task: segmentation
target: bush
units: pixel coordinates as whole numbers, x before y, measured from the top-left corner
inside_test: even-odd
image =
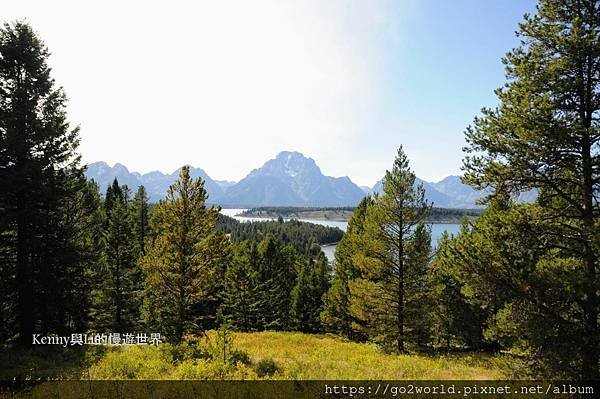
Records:
[[[94,379],[115,379],[119,380],[136,379],[143,379],[154,380],[166,378],[172,366],[172,359],[168,344],[163,347],[158,348],[150,346],[145,347],[137,346],[118,348],[109,351],[96,363],[89,368],[89,378]]]
[[[187,340],[178,345],[169,345],[168,347],[172,356],[173,362],[176,363],[187,360],[195,359],[208,358],[209,354],[203,349],[198,341]]]
[[[261,359],[263,360],[259,361],[256,367],[256,372],[259,377],[271,376],[277,372],[281,370],[280,369],[273,359]]]
[[[257,374],[244,362],[249,362],[250,358],[246,353],[239,351],[234,351],[237,361],[224,363],[218,359],[200,358],[195,357],[194,345],[173,346],[169,344],[164,344],[159,347],[148,346],[144,347],[136,346],[111,349],[97,362],[90,367],[87,377],[93,379],[121,380],[138,379],[156,380],[167,379],[201,380],[244,379],[257,379]]]
[[[230,353],[228,361],[232,364],[235,364],[240,363],[245,365],[248,366],[252,364],[252,362],[249,355],[245,352],[240,350],[235,350]]]

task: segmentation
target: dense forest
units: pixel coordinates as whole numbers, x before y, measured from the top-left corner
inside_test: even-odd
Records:
[[[94,183],[86,181],[78,152],[79,129],[70,125],[66,113],[66,96],[53,80],[47,62],[49,52],[32,28],[23,22],[7,23],[0,31],[0,315],[0,343],[5,347],[32,345],[33,333],[66,335],[91,331],[129,332],[142,329],[159,332],[174,346],[193,336],[225,324],[241,331],[269,330],[335,333],[350,340],[371,342],[387,353],[478,351],[511,353],[530,375],[595,380],[599,378],[600,336],[599,220],[600,64],[600,3],[593,0],[541,0],[536,15],[526,17],[518,30],[523,42],[505,56],[506,84],[497,91],[499,106],[483,110],[466,132],[465,181],[477,188],[490,189],[485,211],[475,220],[465,220],[458,236],[444,236],[436,253],[432,249],[428,221],[433,212],[401,146],[384,178],[382,195],[367,196],[354,211],[346,232],[298,222],[237,223],[206,204],[207,196],[202,179],[192,179],[186,166],[164,200],[150,208],[143,186],[134,193],[117,181],[102,194]],[[317,245],[340,240],[333,263],[329,264]],[[535,203],[514,203],[513,195],[533,189],[539,191]]]
[[[276,237],[283,244],[291,244],[298,252],[308,255],[316,256],[321,250],[319,245],[339,242],[343,236],[343,232],[339,228],[330,227],[294,220],[284,221],[280,219],[276,221],[263,221],[241,222],[231,217],[220,214],[217,223],[217,228],[230,236],[232,242],[237,243],[241,241],[264,237],[270,234]]]

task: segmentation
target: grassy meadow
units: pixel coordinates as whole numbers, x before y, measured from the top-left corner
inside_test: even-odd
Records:
[[[351,342],[335,336],[282,332],[232,333],[232,340],[225,348],[225,361],[223,361],[223,347],[216,332],[212,331],[202,338],[190,338],[183,344],[176,346],[165,344],[157,346],[91,347],[84,350],[77,348],[37,348],[15,352],[4,352],[1,364],[7,366],[0,371],[4,378],[25,380],[48,379],[135,380],[242,380],[269,379],[325,380],[342,379],[458,379],[487,380],[519,377],[512,372],[516,363],[507,355],[492,356],[479,353],[466,353],[432,356],[421,354],[395,355],[381,353],[374,344]],[[42,359],[53,359],[52,364]]]
[[[263,359],[273,359],[283,370],[273,378],[290,379],[452,379],[498,379],[506,376],[507,371],[502,371],[507,360],[500,357],[495,358],[488,355],[470,353],[466,354],[442,356],[408,355],[391,355],[380,352],[375,345],[367,343],[358,343],[345,340],[336,336],[307,334],[295,332],[263,332],[259,333],[236,333],[236,341],[240,349],[246,351],[255,363]]]

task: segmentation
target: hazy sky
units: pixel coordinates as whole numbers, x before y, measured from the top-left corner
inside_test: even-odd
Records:
[[[282,150],[297,150],[314,159],[326,175],[348,176],[358,184],[372,186],[392,164],[398,145],[403,144],[416,174],[429,181],[460,173],[465,128],[482,107],[497,103],[492,91],[504,82],[501,57],[518,42],[514,32],[524,13],[535,11],[533,0],[461,0],[247,1],[55,1],[1,0],[1,19],[26,18],[52,51],[50,61],[56,81],[68,94],[70,121],[81,126],[81,152],[85,161],[123,162],[131,171],[172,171],[185,163],[204,168],[213,179],[238,180]]]

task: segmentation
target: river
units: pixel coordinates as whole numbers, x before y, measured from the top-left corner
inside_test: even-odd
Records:
[[[457,234],[460,228],[460,224],[446,223],[431,223],[430,225],[433,245],[435,246],[445,231],[451,234]],[[276,219],[236,216],[247,209],[222,209],[221,213],[236,219],[242,222],[247,222],[271,220],[275,220]],[[297,219],[301,221],[332,227],[337,227],[344,231],[347,229],[348,222],[320,220]],[[332,244],[330,245],[323,245],[322,249],[329,260],[333,260],[335,252],[336,244]]]

